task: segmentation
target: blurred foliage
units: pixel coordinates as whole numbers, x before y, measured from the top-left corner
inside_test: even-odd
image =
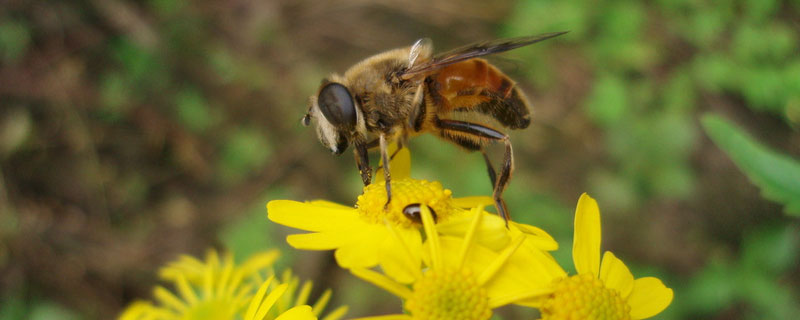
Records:
[[[439,51],[479,40],[569,30],[564,36],[504,54],[517,62],[515,68],[497,64],[520,84],[533,104],[534,121],[529,129],[512,133],[517,168],[505,197],[514,219],[545,228],[561,243],[555,258],[569,267],[574,202],[584,190],[597,198],[603,211],[604,245],[632,264],[636,274],[659,276],[676,289],[675,301],[661,318],[786,319],[799,317],[798,221],[759,197],[748,176],[767,198],[784,204],[786,213],[798,213],[797,160],[800,155],[800,29],[800,2],[763,0],[710,1],[660,0],[652,2],[567,0],[446,1],[362,2],[266,1],[194,2],[178,0],[60,2],[44,3],[12,0],[0,4],[0,319],[57,319],[112,318],[130,300],[148,296],[156,268],[181,253],[200,254],[211,244],[232,249],[240,258],[260,249],[276,247],[303,278],[317,278],[315,288],[333,287],[335,304],[351,304],[352,317],[398,311],[390,296],[336,269],[329,255],[289,251],[283,238],[287,230],[267,223],[264,206],[268,199],[329,199],[352,205],[362,186],[351,156],[333,157],[317,143],[314,131],[297,123],[324,75],[341,71],[366,56],[429,36]],[[414,177],[440,180],[458,196],[485,195],[491,192],[482,158],[428,135],[412,139]],[[504,309],[496,317],[510,320],[532,315]],[[741,130],[715,116],[699,119],[709,111],[739,123]],[[359,298],[389,299],[385,305]],[[702,125],[719,148],[700,133]]]
[[[728,154],[753,182],[761,188],[763,196],[768,199],[780,202],[785,205],[785,211],[790,215],[800,216],[800,162],[784,155],[775,152],[759,144],[728,122],[716,116],[709,115],[703,118],[704,127],[714,142]]]

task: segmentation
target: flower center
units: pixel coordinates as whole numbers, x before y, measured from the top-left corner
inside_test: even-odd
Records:
[[[362,195],[358,196],[357,209],[361,217],[372,223],[383,223],[383,219],[386,219],[395,225],[406,228],[421,225],[419,213],[419,206],[426,205],[436,214],[437,221],[442,221],[460,209],[453,206],[452,201],[452,190],[442,188],[441,183],[408,178],[391,180],[392,199],[388,206],[383,210],[387,200],[385,182],[379,182],[366,186]]]
[[[418,281],[413,285],[413,296],[407,300],[405,307],[411,314],[414,319],[424,320],[443,319],[476,320],[489,319],[492,314],[486,289],[480,286],[469,270],[446,270],[440,271],[430,270]]]
[[[472,320],[489,319],[492,315],[492,310],[489,306],[489,297],[484,288],[480,286],[475,278],[469,270],[463,269],[461,270],[430,270],[418,281],[414,285],[414,294],[406,303],[406,309],[411,312],[412,318],[421,320],[446,319]]]
[[[544,303],[541,310],[543,320],[578,319],[599,320],[605,320],[630,319],[630,306],[622,298],[617,290],[606,288],[600,280],[589,274],[577,275],[564,279],[558,280],[555,284],[555,290]]]

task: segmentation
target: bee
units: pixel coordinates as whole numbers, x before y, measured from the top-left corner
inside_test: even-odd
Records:
[[[368,151],[375,148],[380,149],[387,194],[387,206],[391,200],[391,175],[389,165],[388,144],[394,142],[400,146],[407,145],[407,138],[426,133],[433,134],[468,151],[479,151],[483,154],[493,191],[493,199],[499,215],[508,223],[510,216],[502,196],[514,169],[513,150],[509,137],[501,129],[525,129],[530,123],[530,105],[522,91],[509,77],[481,57],[522,47],[561,35],[567,32],[558,32],[531,36],[475,43],[433,56],[430,39],[420,39],[411,46],[392,50],[372,56],[354,65],[342,75],[333,74],[324,79],[316,95],[310,97],[308,110],[301,122],[306,126],[314,124],[320,142],[334,154],[340,155],[352,144],[357,167],[365,186],[370,184],[372,177]],[[498,176],[485,150],[491,143],[503,143],[505,147],[501,169]]]

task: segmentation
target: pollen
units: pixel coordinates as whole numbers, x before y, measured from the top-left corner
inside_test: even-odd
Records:
[[[563,320],[572,319],[605,320],[631,319],[629,303],[624,301],[617,290],[606,288],[600,280],[589,274],[584,274],[558,280],[555,284],[555,290],[547,299],[541,308],[542,320]]]
[[[418,207],[422,205],[427,205],[435,216],[438,221],[442,221],[460,210],[453,205],[452,198],[452,190],[444,189],[440,182],[405,178],[391,181],[391,191],[392,195],[391,202],[386,206],[387,198],[385,186],[385,182],[379,182],[366,186],[362,195],[358,196],[357,209],[361,217],[372,223],[383,223],[384,219],[397,226],[407,228],[421,226]]]
[[[486,289],[480,286],[470,271],[465,269],[457,270],[446,270],[430,270],[419,280],[414,284],[412,297],[406,301],[405,307],[411,314],[413,319],[425,320],[444,319],[475,320],[482,320],[489,319],[492,314]]]

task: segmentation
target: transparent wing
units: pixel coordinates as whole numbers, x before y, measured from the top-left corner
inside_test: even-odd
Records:
[[[405,79],[409,79],[421,74],[426,74],[452,64],[474,58],[506,51],[529,45],[564,34],[568,32],[555,32],[532,36],[495,40],[475,43],[442,53],[427,61],[415,65],[411,62],[408,69],[400,76]],[[412,46],[412,56],[417,43],[422,48],[421,39]],[[426,47],[430,49],[430,44]]]
[[[427,38],[423,38],[416,41],[412,46],[409,52],[408,64],[407,66],[409,69],[412,68],[417,61],[420,56],[430,56],[432,49],[432,43],[431,39]]]

